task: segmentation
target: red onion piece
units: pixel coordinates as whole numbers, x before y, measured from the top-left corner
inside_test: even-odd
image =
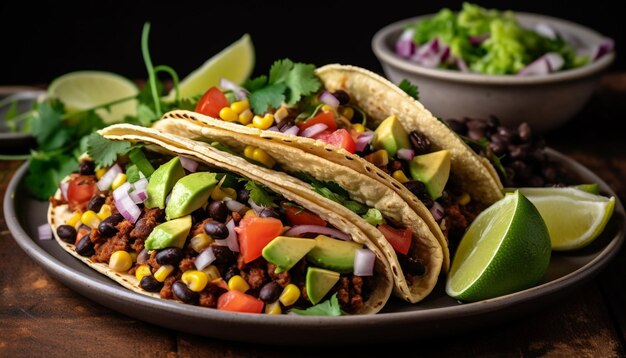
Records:
[[[436,221],[437,221],[441,220],[444,216],[445,215],[445,211],[442,205],[435,201],[433,205],[431,206],[430,211]]]
[[[196,258],[194,262],[196,269],[201,271],[202,270],[209,266],[211,263],[215,261],[216,257],[211,247],[208,247],[199,254]]]
[[[594,52],[592,58],[591,56],[592,61],[595,61],[607,54],[613,51],[614,47],[614,40],[610,38],[604,38],[602,42],[599,44]]]
[[[129,182],[125,182],[113,191],[113,197],[116,201],[125,196],[129,196],[129,192],[132,188],[132,186]]]
[[[67,193],[69,185],[69,180],[68,182],[64,182],[59,185],[63,199],[66,201],[68,200],[67,197]]]
[[[521,70],[518,74],[518,76],[546,75],[550,73],[550,64],[543,55],[537,59],[529,64]]]
[[[415,43],[413,42],[414,30],[412,29],[406,29],[401,35],[395,45],[395,50],[396,54],[400,56],[405,58],[409,58],[415,53],[416,49]]]
[[[295,126],[292,126],[283,132],[284,134],[288,135],[292,135],[297,136],[299,132],[299,127],[294,125]]]
[[[466,72],[464,73],[470,72],[468,67],[467,64],[464,59],[460,58],[456,58],[456,64],[458,68],[461,72]]]
[[[51,226],[47,223],[46,223],[39,226],[38,227],[38,234],[39,240],[48,240],[52,239],[53,235]]]
[[[374,135],[374,131],[367,131],[363,133],[362,133],[357,137],[355,151],[357,152],[361,152],[365,149],[368,144],[370,144],[373,139]]]
[[[141,210],[132,200],[128,195],[115,201],[115,205],[118,210],[123,217],[127,220],[134,224],[137,220],[141,214]]]
[[[147,188],[148,183],[149,183],[148,179],[144,178],[141,179],[132,184],[134,189],[135,190],[139,190]]]
[[[435,68],[436,67],[449,56],[450,51],[449,47],[445,46],[440,46],[439,41],[437,37],[429,42],[419,47],[416,52],[410,59],[423,66],[431,68]]]
[[[321,123],[317,123],[303,130],[300,134],[300,136],[307,137],[312,137],[322,132],[328,128],[329,127],[325,124]]]
[[[279,132],[281,131],[279,129],[278,126],[274,125],[267,129],[268,131]]]
[[[183,168],[190,172],[196,172],[197,169],[199,164],[198,162],[190,158],[183,156],[179,155],[180,161]]]
[[[339,101],[334,95],[327,91],[324,91],[319,97],[320,101],[334,108],[338,107],[340,103]]]
[[[131,199],[136,204],[140,204],[144,202],[147,198],[148,197],[147,190],[145,189],[140,189],[142,190],[137,190],[133,191],[128,194]]]
[[[235,231],[235,224],[233,218],[226,223],[226,224],[229,234],[226,240],[227,244],[227,245],[231,251],[236,252],[240,252],[237,235]]]
[[[283,236],[298,237],[303,234],[310,233],[327,235],[333,237],[346,241],[351,241],[351,237],[347,234],[335,229],[327,227],[315,225],[296,225],[291,228],[283,234]]]
[[[220,81],[220,87],[221,87],[226,90],[230,90],[234,93],[238,100],[242,100],[247,98],[248,94],[248,92],[244,89],[237,85],[233,82],[225,78],[221,78]]]
[[[553,52],[549,52],[551,53],[548,53],[543,56],[548,63],[551,72],[555,72],[561,69],[563,66],[565,62],[563,58],[560,54]]]
[[[257,204],[251,199],[250,200],[249,198],[248,203],[253,210],[258,214],[264,209],[265,209],[265,207]]]
[[[557,38],[557,33],[555,29],[545,23],[537,23],[534,28],[534,31],[540,35],[542,35],[542,36],[553,40]]]
[[[410,161],[415,155],[415,153],[413,149],[409,149],[404,148],[397,150],[397,155],[399,159]]]
[[[122,173],[122,171],[121,167],[117,164],[116,164],[107,170],[107,171],[97,183],[97,185],[98,189],[102,191],[107,190],[110,188],[116,176],[120,173]]]
[[[353,271],[354,275],[359,276],[373,276],[375,260],[376,258],[375,254],[370,250],[366,248],[356,250],[354,261],[354,266]]]
[[[485,34],[474,36],[469,36],[468,41],[469,39],[470,44],[474,46],[477,46],[481,44],[487,39],[491,36],[490,35],[489,33],[485,33]]]
[[[224,200],[225,204],[230,211],[234,212],[238,212],[245,207],[245,205],[235,200]]]

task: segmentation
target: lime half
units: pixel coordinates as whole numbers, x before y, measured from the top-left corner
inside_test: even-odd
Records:
[[[237,84],[241,84],[249,77],[253,70],[255,62],[255,54],[253,45],[249,35],[245,34],[241,38],[207,60],[204,64],[182,79],[179,85],[180,94],[180,98],[191,97],[205,93],[211,86],[218,86],[222,77]],[[173,100],[175,95],[173,89],[169,94],[167,98]]]
[[[52,81],[48,88],[48,93],[50,97],[60,99],[65,105],[66,109],[69,113],[86,110],[122,99],[136,96],[139,92],[137,86],[131,81],[119,75],[110,72],[94,71],[78,71],[65,74]],[[122,121],[126,115],[136,116],[137,100],[131,99],[111,106],[109,110],[102,108],[95,112],[107,123]]]
[[[446,285],[446,291],[449,296],[462,301],[477,301],[516,292],[534,286],[541,278],[547,269],[551,255],[550,239],[547,228],[535,206],[517,190],[486,209],[477,217],[463,237],[453,259]]]
[[[608,198],[600,195],[591,194],[576,188],[521,188],[520,191],[537,207],[547,226],[549,231],[553,250],[560,251],[579,249],[589,244],[601,234],[613,213],[615,202],[615,197]]]

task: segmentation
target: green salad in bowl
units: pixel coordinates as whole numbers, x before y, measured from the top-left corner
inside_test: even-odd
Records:
[[[492,75],[539,75],[581,67],[598,59],[613,50],[613,41],[607,38],[602,43],[589,46],[570,34],[563,33],[546,23],[537,23],[531,28],[522,26],[513,12],[486,9],[474,4],[464,3],[462,8],[458,13],[446,8],[441,10],[433,16],[407,25],[395,44],[395,54],[419,65],[431,68],[443,68]]]

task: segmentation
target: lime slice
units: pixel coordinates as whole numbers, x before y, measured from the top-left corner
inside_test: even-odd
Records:
[[[137,86],[131,81],[114,73],[98,71],[78,71],[65,74],[55,79],[48,87],[48,93],[50,97],[59,99],[65,104],[66,110],[70,113],[89,109],[125,98],[136,96],[139,92]],[[107,123],[123,120],[126,115],[136,115],[137,100],[132,99],[110,106],[110,110],[103,108],[97,110],[96,113]]]
[[[180,98],[191,97],[205,93],[211,86],[218,86],[221,78],[225,78],[232,82],[239,84],[243,83],[251,74],[255,63],[255,54],[253,45],[249,34],[246,34],[238,40],[209,59],[204,64],[181,80],[179,87]],[[169,94],[167,98],[173,100],[175,95],[173,89]]]
[[[600,195],[596,195],[574,188],[523,188],[519,190],[536,206],[547,225],[550,235],[553,250],[560,251],[579,249],[589,244],[601,234],[613,213],[615,202],[615,197],[608,198]]]
[[[533,286],[540,280],[548,266],[551,254],[550,239],[546,226],[534,205],[517,190],[489,207],[477,217],[463,237],[455,254],[446,284],[446,291],[449,296],[462,301],[476,301],[495,297],[519,291]]]

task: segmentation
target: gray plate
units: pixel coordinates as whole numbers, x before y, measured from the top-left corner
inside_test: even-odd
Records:
[[[37,227],[46,222],[47,203],[31,199],[23,183],[28,164],[24,164],[13,177],[5,196],[4,207],[7,225],[21,248],[50,274],[77,292],[105,306],[137,319],[185,332],[224,339],[271,344],[293,345],[316,344],[342,344],[364,342],[370,343],[448,335],[503,321],[537,309],[560,298],[567,292],[596,275],[615,255],[623,242],[626,218],[622,204],[617,200],[614,214],[603,234],[585,249],[564,253],[554,253],[546,275],[538,286],[513,294],[471,304],[460,304],[445,295],[442,279],[431,295],[415,306],[392,298],[381,314],[366,316],[319,317],[259,315],[232,313],[182,304],[175,301],[154,299],[125,289],[66,253],[55,241],[40,241],[37,237]],[[618,197],[603,181],[578,163],[554,151],[549,151],[552,158],[563,163],[584,182],[598,182],[603,193]]]
[[[24,113],[30,110],[39,97],[45,94],[45,91],[25,88],[14,92],[4,93],[0,93],[0,153],[10,160],[10,155],[20,156],[18,154],[28,153],[36,144],[35,138],[28,133],[11,131],[5,120],[7,113],[15,102],[16,108],[18,114]],[[16,120],[15,124],[20,129],[22,123]],[[17,157],[14,159],[21,159]]]

